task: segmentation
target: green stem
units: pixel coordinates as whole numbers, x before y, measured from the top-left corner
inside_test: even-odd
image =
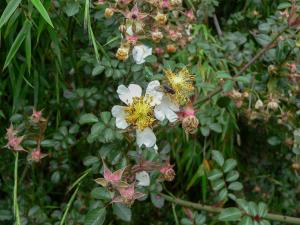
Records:
[[[177,225],[179,225],[179,223],[175,208],[175,204],[172,204],[172,209],[174,217],[175,223]]]
[[[18,175],[18,158],[19,154],[20,153],[16,152],[15,157],[14,174],[14,184],[13,199],[13,203],[14,213],[15,217],[16,225],[20,225],[21,224],[20,221],[19,209],[17,197]]]
[[[160,195],[163,197],[168,201],[185,207],[192,208],[198,210],[202,210],[213,213],[219,213],[224,209],[222,208],[214,207],[198,203],[195,203],[172,197],[168,195],[161,193]],[[275,221],[283,222],[286,224],[300,224],[300,218],[292,217],[281,215],[273,214],[269,213],[263,218],[265,219]]]

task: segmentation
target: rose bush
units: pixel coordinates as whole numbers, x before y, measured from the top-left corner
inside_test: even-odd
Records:
[[[300,194],[299,185],[300,161],[299,86],[300,68],[299,64],[300,48],[300,4],[299,0],[257,1],[190,0],[184,1],[162,0],[65,0],[61,1],[37,0],[9,0],[0,3],[0,64],[2,68],[0,87],[0,145],[0,224],[79,224],[92,225],[100,224],[237,224],[241,225],[300,224]]]

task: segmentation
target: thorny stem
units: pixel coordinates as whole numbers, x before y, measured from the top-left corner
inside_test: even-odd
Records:
[[[240,76],[254,63],[262,56],[263,56],[264,53],[275,45],[275,43],[280,36],[288,29],[288,26],[287,26],[274,37],[270,43],[262,48],[248,63],[244,65],[240,71],[233,76],[233,78]],[[208,95],[201,99],[196,102],[196,105],[203,103],[204,103],[209,100],[214,96],[220,93],[223,89],[222,87],[218,87],[218,88],[208,94]]]
[[[220,213],[225,208],[214,207],[198,203],[194,203],[189,201],[187,201],[177,198],[172,197],[168,195],[161,193],[159,194],[166,200],[173,203],[180,205],[184,207],[192,208],[198,210],[202,210],[213,213]],[[285,224],[289,223],[290,224],[300,224],[300,218],[292,217],[281,215],[273,214],[269,213],[263,218],[265,219],[275,221],[284,222]]]
[[[20,221],[19,209],[17,197],[18,175],[18,158],[19,154],[20,153],[16,152],[15,157],[14,174],[14,182],[13,199],[13,205],[14,213],[15,217],[16,225],[20,225],[21,224]]]

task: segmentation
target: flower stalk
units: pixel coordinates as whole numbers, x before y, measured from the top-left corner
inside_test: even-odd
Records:
[[[222,212],[223,208],[215,207],[210,206],[198,203],[196,203],[188,201],[173,197],[170,196],[162,193],[159,194],[168,201],[172,203],[174,203],[180,205],[184,207],[192,208],[197,210],[201,210],[213,213],[218,213]],[[286,224],[300,224],[300,218],[285,216],[286,215],[281,215],[269,213],[263,218],[265,219],[274,221],[283,222]]]

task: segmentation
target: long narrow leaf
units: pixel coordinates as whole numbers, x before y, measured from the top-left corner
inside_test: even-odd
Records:
[[[27,20],[26,20],[23,25],[22,29],[21,30],[17,36],[10,49],[7,55],[4,66],[4,69],[8,66],[18,50],[31,28],[31,23]]]
[[[94,50],[96,59],[99,63],[100,60],[100,57],[98,51],[96,38],[95,37],[91,26],[90,11],[89,12],[90,6],[90,0],[86,0],[85,3],[84,21],[84,29],[86,29],[87,27],[89,39],[92,43]]]
[[[27,65],[29,74],[31,73],[31,31],[29,30],[27,34],[25,44],[26,60]]]
[[[4,11],[1,16],[0,21],[0,30],[2,26],[8,21],[11,16],[15,11],[21,2],[23,0],[11,0],[6,7]]]
[[[50,26],[54,28],[54,27],[48,13],[47,12],[40,0],[31,0],[32,3],[39,12],[41,15]]]

